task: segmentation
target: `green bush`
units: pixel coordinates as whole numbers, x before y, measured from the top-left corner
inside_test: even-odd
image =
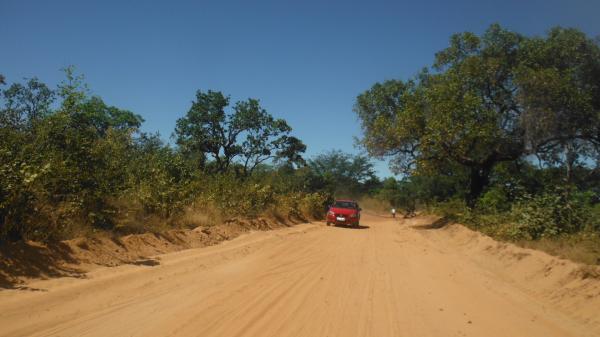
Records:
[[[467,206],[464,200],[460,198],[453,198],[448,201],[433,203],[430,209],[431,212],[451,220],[465,223],[469,221],[472,217],[472,212]]]
[[[565,233],[574,233],[583,230],[592,221],[589,203],[589,195],[582,193],[565,189],[558,189],[552,192],[548,192],[534,196],[526,196],[514,205],[512,211],[515,221],[513,232],[514,237],[522,237],[528,239],[538,239],[542,237],[550,237]]]
[[[573,188],[555,187],[537,195],[525,194],[512,203],[500,189],[491,189],[478,200],[477,207],[468,208],[462,199],[454,198],[445,202],[437,202],[430,207],[431,212],[454,221],[457,221],[483,231],[488,234],[510,240],[537,240],[541,238],[549,238],[565,234],[571,234],[584,231],[593,232],[600,230],[600,204],[592,204],[593,195],[589,192],[580,192]]]
[[[314,219],[321,219],[324,217],[326,209],[331,197],[328,193],[320,192],[315,193],[308,193],[304,195],[301,201],[300,208],[301,212],[306,216],[310,217]]]
[[[501,189],[496,187],[490,189],[482,195],[477,204],[477,208],[483,211],[490,213],[496,213],[509,211],[511,207],[511,203],[509,202],[506,193]]]
[[[292,129],[282,120],[265,119],[271,124],[245,126],[251,134],[245,143],[228,145],[228,155],[240,157],[242,149],[255,160],[249,170],[239,162],[228,162],[218,174],[209,168],[215,161],[207,162],[206,153],[193,148],[173,148],[161,141],[158,135],[148,135],[138,131],[143,119],[136,114],[107,105],[98,97],[89,97],[79,77],[67,68],[67,80],[54,91],[33,79],[27,86],[16,84],[5,90],[0,90],[0,135],[0,241],[29,239],[46,241],[68,238],[78,234],[102,230],[130,233],[161,230],[185,221],[200,210],[211,210],[225,217],[255,217],[283,204],[289,216],[318,216],[324,198],[313,185],[319,181],[306,168],[298,169],[293,165],[304,162],[298,154],[304,151],[304,145],[296,138],[288,136],[268,144],[268,149],[256,136],[270,136],[268,127],[277,126],[287,134]],[[282,169],[260,163],[268,158],[288,161]],[[235,107],[246,112],[259,107],[241,105]],[[53,104],[56,96],[60,97],[58,104]]]

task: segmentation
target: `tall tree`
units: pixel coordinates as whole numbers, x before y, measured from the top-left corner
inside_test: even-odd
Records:
[[[373,164],[367,156],[361,155],[354,155],[337,150],[332,151],[321,154],[310,160],[308,164],[312,171],[318,176],[322,177],[325,182],[331,191],[339,194],[352,196],[364,193],[377,185],[379,181],[376,177]]]
[[[488,184],[492,170],[499,162],[515,160],[542,150],[545,143],[532,139],[567,140],[579,139],[580,135],[597,133],[599,122],[591,116],[598,112],[599,101],[595,98],[587,98],[587,118],[574,118],[577,114],[568,106],[572,101],[580,101],[579,92],[597,93],[597,78],[588,74],[596,74],[600,59],[595,57],[599,46],[580,33],[557,40],[552,32],[548,38],[529,39],[519,34],[505,30],[498,25],[492,25],[482,36],[466,33],[453,35],[448,48],[437,53],[433,71],[423,71],[416,79],[405,82],[390,81],[375,85],[357,98],[355,110],[361,120],[364,133],[363,143],[369,152],[375,155],[392,157],[395,170],[409,173],[439,170],[454,165],[460,165],[469,171],[469,191],[466,199],[472,206]],[[548,101],[546,93],[546,78],[530,73],[551,71],[556,64],[542,63],[546,51],[568,53],[569,63],[561,63],[565,73],[573,75],[569,90],[554,92],[554,105],[539,103]],[[555,122],[548,124],[569,126],[570,132],[559,132],[560,127],[554,129],[543,124],[525,123],[527,119],[547,118]],[[537,135],[546,134],[546,139]]]
[[[7,127],[17,129],[31,128],[33,124],[42,119],[50,113],[51,105],[55,98],[55,92],[36,78],[31,78],[25,84],[17,83],[12,84],[9,88],[1,92],[0,98],[4,103],[4,108],[0,110],[0,127]]]
[[[233,107],[232,112],[228,113],[224,110],[230,105],[230,98],[221,93],[210,90],[206,93],[198,91],[194,102],[185,117],[178,119],[175,131],[177,143],[183,151],[192,154],[209,155],[214,161],[215,171],[224,172],[228,170],[233,162],[241,165],[244,175],[249,175],[260,164],[269,160],[286,160],[297,163],[303,163],[301,155],[307,148],[298,138],[290,136],[291,128],[284,119],[276,119],[260,106],[259,101],[254,99],[237,102]]]
[[[577,164],[583,164],[593,158],[598,158],[598,148],[600,144],[600,49],[597,42],[588,38],[579,30],[556,27],[549,31],[547,38],[534,37],[524,42],[522,50],[522,62],[517,78],[521,88],[519,96],[525,111],[522,122],[525,123],[527,147],[534,149],[546,165],[557,165],[564,168],[567,182],[571,181],[574,168]]]

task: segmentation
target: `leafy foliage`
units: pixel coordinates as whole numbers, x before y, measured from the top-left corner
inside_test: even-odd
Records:
[[[339,196],[355,197],[366,193],[378,185],[379,181],[375,174],[374,167],[372,163],[368,157],[361,155],[353,155],[337,150],[332,151],[318,155],[309,161],[308,165],[314,174],[321,179],[321,184],[323,188]]]
[[[211,155],[214,160],[214,171],[220,173],[226,172],[238,157],[244,175],[249,175],[259,165],[269,160],[286,160],[292,163],[304,164],[301,154],[306,150],[306,146],[298,139],[289,135],[291,128],[284,119],[274,119],[266,110],[261,107],[258,100],[252,99],[238,102],[234,105],[232,114],[225,113],[225,109],[229,104],[230,99],[219,92],[209,91],[205,93],[197,91],[196,98],[186,116],[178,120],[175,132],[178,144],[187,152],[200,154],[200,158],[205,154]]]
[[[71,67],[64,69],[67,78],[54,90],[34,78],[23,84],[16,83],[1,91],[0,126],[0,240],[53,240],[99,230],[110,230],[125,233],[155,230],[175,225],[186,212],[194,208],[210,207],[227,216],[256,216],[275,208],[287,209],[287,216],[316,215],[329,195],[314,193],[299,181],[296,164],[303,164],[302,154],[306,147],[300,140],[290,135],[291,128],[284,120],[272,118],[254,99],[237,103],[232,114],[224,113],[230,99],[217,92],[199,93],[188,115],[177,122],[178,148],[173,148],[161,140],[159,135],[150,135],[138,131],[144,120],[135,113],[108,105],[99,97],[91,96],[81,76]],[[280,161],[288,169],[274,172],[253,173],[271,160]],[[277,175],[281,183],[276,187],[267,184]],[[285,206],[286,197],[298,200],[291,206]]]
[[[392,170],[403,175],[402,180],[386,179],[375,193],[377,197],[408,213],[420,208],[465,224],[499,238],[514,241],[543,242],[555,248],[566,242],[598,243],[600,196],[600,178],[598,167],[600,144],[600,45],[579,30],[554,27],[544,36],[528,37],[493,25],[481,36],[469,32],[452,35],[448,48],[437,53],[431,69],[424,69],[414,78],[406,81],[390,80],[376,84],[357,97],[355,108],[362,125],[363,133],[362,144],[371,155],[391,160]],[[588,256],[597,256],[597,250],[587,249]]]
[[[467,170],[469,177],[469,192],[465,196],[470,206],[474,206],[477,199],[489,185],[493,169],[501,162],[513,162],[538,154],[548,165],[565,158],[569,178],[577,158],[590,158],[597,153],[600,109],[599,89],[600,45],[577,30],[557,28],[551,30],[547,38],[528,38],[504,29],[498,25],[492,25],[481,37],[469,32],[451,36],[449,47],[437,53],[433,71],[424,70],[415,79],[404,82],[396,80],[374,85],[371,89],[358,96],[355,109],[361,121],[364,132],[363,144],[372,155],[391,157],[396,171],[408,174],[434,174],[452,167],[461,166],[460,170]]]

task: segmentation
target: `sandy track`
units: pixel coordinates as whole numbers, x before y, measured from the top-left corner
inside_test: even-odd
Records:
[[[366,215],[363,219],[364,229],[327,227],[322,224],[307,224],[279,230],[251,233],[217,246],[161,255],[157,266],[125,266],[98,269],[88,274],[88,279],[64,278],[30,283],[30,291],[8,290],[0,292],[0,336],[426,336],[518,336],[535,337],[600,336],[600,327],[596,316],[600,309],[600,288],[595,280],[556,284],[551,274],[547,281],[526,282],[535,275],[519,272],[525,254],[533,261],[551,258],[533,253],[515,253],[508,261],[505,253],[494,252],[495,245],[484,238],[465,229],[417,229],[424,219],[405,221]],[[564,292],[564,287],[572,287],[573,297]]]

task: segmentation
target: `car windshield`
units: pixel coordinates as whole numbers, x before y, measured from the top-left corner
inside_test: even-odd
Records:
[[[333,206],[333,207],[338,208],[345,208],[356,209],[357,207],[356,203],[347,201],[336,201]]]

